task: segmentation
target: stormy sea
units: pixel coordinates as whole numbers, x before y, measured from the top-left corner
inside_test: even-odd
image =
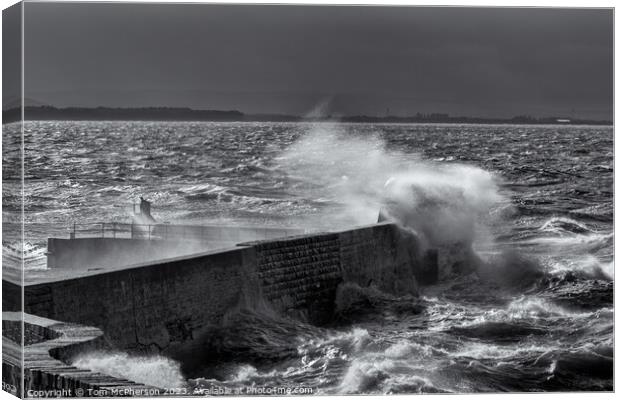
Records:
[[[420,287],[420,297],[396,297],[372,288],[344,287],[339,290],[334,319],[320,328],[259,310],[243,310],[209,340],[193,365],[183,365],[162,356],[139,356],[116,352],[93,354],[76,359],[75,365],[157,386],[186,387],[196,392],[211,387],[234,388],[244,386],[312,388],[312,394],[387,393],[578,391],[613,390],[613,127],[577,126],[291,123],[125,122],[73,122],[43,121],[25,123],[24,251],[26,274],[45,267],[45,238],[52,236],[67,237],[72,222],[128,221],[132,205],[141,195],[152,202],[155,219],[172,223],[301,227],[309,231],[326,231],[377,222],[380,211],[399,210],[392,217],[431,247],[454,241],[471,244],[478,260],[476,267],[454,271],[433,285]],[[19,160],[21,139],[18,124],[4,126],[3,265],[6,271],[19,266],[18,226],[21,203]]]

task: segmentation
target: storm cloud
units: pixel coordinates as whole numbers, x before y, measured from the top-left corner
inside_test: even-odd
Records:
[[[612,119],[613,87],[613,13],[611,9],[476,8],[449,8],[348,6],[205,5],[196,4],[25,3],[25,97],[56,106],[177,106],[212,109],[233,109],[253,113],[304,113],[325,101],[331,114],[410,115],[420,112],[439,112],[461,115],[504,117],[522,114],[537,116],[572,115],[582,118]]]

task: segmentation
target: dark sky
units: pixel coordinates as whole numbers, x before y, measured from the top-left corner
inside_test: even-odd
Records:
[[[613,85],[613,12],[608,10],[441,8],[397,7],[336,7],[174,4],[99,4],[25,3],[25,97],[58,106],[182,106],[211,109],[236,109],[246,112],[307,114],[321,103],[328,113],[383,115],[389,107],[391,114],[410,115],[419,112],[445,112],[450,114],[505,117],[516,115],[573,115],[584,118],[612,119]]]

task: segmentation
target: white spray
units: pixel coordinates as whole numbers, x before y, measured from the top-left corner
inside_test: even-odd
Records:
[[[404,226],[415,231],[428,245],[441,245],[445,243],[471,243],[475,236],[478,222],[490,214],[491,209],[503,201],[494,176],[488,172],[476,167],[454,163],[443,165],[422,160],[420,156],[388,150],[384,141],[377,136],[357,135],[353,126],[347,134],[335,124],[320,123],[313,126],[309,133],[289,148],[280,160],[293,175],[304,179],[308,185],[308,193],[319,193],[322,199],[332,203],[344,205],[323,218],[323,223],[335,228],[376,223],[380,210]]]
[[[118,352],[107,352],[100,351],[82,354],[72,361],[73,366],[116,377],[124,378],[136,382],[159,388],[185,388],[186,382],[180,370],[180,365],[175,361],[159,355],[145,356],[133,356],[126,353]]]

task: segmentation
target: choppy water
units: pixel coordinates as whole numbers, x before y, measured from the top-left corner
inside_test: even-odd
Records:
[[[26,124],[25,218],[29,268],[41,268],[42,242],[47,236],[63,234],[73,221],[126,220],[130,205],[140,194],[153,201],[154,215],[159,220],[195,223],[234,223],[302,226],[323,230],[374,222],[384,201],[385,181],[394,177],[430,190],[420,192],[434,218],[437,236],[453,234],[475,238],[474,247],[487,264],[478,274],[453,275],[440,284],[422,289],[422,299],[396,298],[371,290],[352,287],[342,293],[338,319],[329,326],[318,328],[272,316],[249,312],[208,343],[198,365],[178,367],[166,360],[167,377],[176,382],[179,375],[192,388],[248,385],[313,387],[316,393],[373,393],[590,390],[613,390],[613,131],[611,127],[524,126],[235,123],[84,122],[35,122]],[[8,192],[18,186],[19,174],[10,164],[19,155],[17,125],[6,125],[4,139],[3,266],[13,263],[14,214],[19,208],[19,197]],[[90,368],[108,371],[121,359],[124,366],[132,362],[125,357],[108,355],[87,362]],[[410,206],[415,213],[421,210],[420,202]],[[134,380],[140,369],[130,368]]]

